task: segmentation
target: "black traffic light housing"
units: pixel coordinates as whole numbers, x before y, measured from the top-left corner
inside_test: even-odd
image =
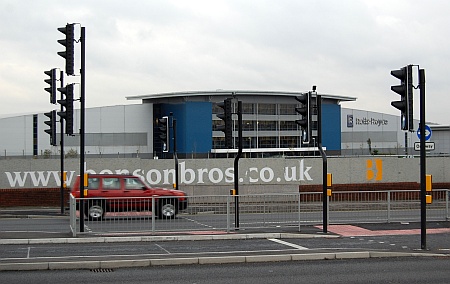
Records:
[[[228,98],[223,101],[224,102],[220,102],[216,105],[223,109],[223,113],[216,114],[218,115],[216,116],[222,120],[223,120],[223,124],[217,126],[217,130],[224,132],[225,136],[225,148],[229,149],[233,148],[233,129],[232,108],[232,98]]]
[[[313,99],[312,92],[307,92],[295,97],[295,99],[300,103],[300,107],[296,107],[295,110],[297,113],[301,115],[301,119],[295,121],[301,128],[301,136],[302,144],[315,146],[314,145],[316,141],[313,139],[318,137],[318,116],[317,101],[315,96]]]
[[[412,65],[408,65],[398,70],[392,70],[390,74],[400,80],[400,85],[391,86],[391,90],[395,92],[400,95],[400,101],[392,101],[391,105],[401,111],[401,129],[404,130],[414,131],[413,114],[413,90],[412,69]]]
[[[61,118],[65,120],[65,133],[68,135],[73,135],[73,114],[74,88],[74,84],[68,84],[70,85],[66,85],[66,87],[62,88],[58,88],[58,91],[61,92],[63,99],[56,101],[64,107],[64,111],[58,112],[58,114]]]
[[[170,146],[169,140],[170,136],[169,129],[169,118],[168,116],[164,116],[164,117],[158,119],[158,125],[160,133],[159,132],[159,137],[161,141],[162,145],[162,151],[165,152],[169,152]]]
[[[302,144],[309,144],[311,136],[311,115],[312,117],[311,109],[311,92],[307,92],[309,93],[304,93],[300,95],[295,98],[300,104],[300,107],[296,107],[295,110],[297,113],[301,115],[301,119],[299,119],[295,121],[301,128],[301,136]]]
[[[65,66],[65,71],[67,75],[74,75],[74,45],[75,41],[74,36],[74,24],[68,24],[64,27],[58,28],[59,29],[57,30],[66,35],[65,39],[58,40],[58,41],[61,45],[65,46],[65,51],[60,52],[56,53],[66,59]]]
[[[49,126],[49,128],[44,131],[50,135],[50,145],[55,146],[56,146],[56,110],[51,110],[53,111],[45,113],[43,114],[49,118],[49,120],[43,122]]]
[[[309,111],[310,119],[309,117],[310,123],[310,143],[313,147],[316,144],[318,136],[318,107],[317,94],[313,91],[311,94],[310,98],[309,107]],[[313,97],[313,93],[315,94]]]
[[[50,94],[50,103],[52,104],[56,104],[56,92],[57,88],[56,84],[57,80],[56,75],[56,70],[54,67],[53,69],[46,71],[43,72],[50,77],[46,79],[45,78],[45,83],[49,84],[49,87],[43,89],[46,91]]]

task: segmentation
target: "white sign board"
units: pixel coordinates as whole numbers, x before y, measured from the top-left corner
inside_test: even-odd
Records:
[[[426,151],[435,150],[435,143],[433,142],[425,142],[425,149]],[[414,148],[416,151],[420,151],[420,142],[415,142],[414,144]]]

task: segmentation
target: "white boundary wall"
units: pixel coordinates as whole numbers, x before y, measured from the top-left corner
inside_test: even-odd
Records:
[[[239,159],[240,194],[274,192],[298,192],[298,185],[322,184],[322,159],[318,157],[307,157],[303,158],[289,158]],[[333,184],[368,183],[405,182],[420,182],[420,167],[419,158],[407,158],[372,156],[354,158],[328,158],[328,172],[333,174]],[[190,195],[209,194],[227,194],[230,189],[234,188],[234,159],[193,159],[179,161],[179,188],[185,191]],[[12,159],[10,160],[0,160],[0,188],[33,188],[56,187],[60,185],[59,169],[60,163],[59,159]],[[130,173],[139,176],[153,186],[171,188],[175,181],[173,160],[159,160],[132,158],[98,158],[94,159],[86,158],[86,172],[95,173]],[[450,182],[450,157],[427,157],[427,174],[433,174],[433,182]],[[65,168],[68,172],[68,184],[72,184],[80,168],[78,159],[66,159]]]

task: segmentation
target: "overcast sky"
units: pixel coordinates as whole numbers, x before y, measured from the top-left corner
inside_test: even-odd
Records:
[[[450,0],[366,0],[321,0],[317,1],[285,0],[230,0],[226,1],[168,0],[125,1],[107,0],[100,1],[0,0],[0,115],[46,112],[58,106],[50,105],[44,71],[55,67],[64,68],[64,59],[56,53],[65,49],[56,41],[65,37],[56,29],[68,23],[80,23],[86,30],[86,107],[140,103],[140,101],[128,101],[125,97],[165,92],[213,90],[307,91],[317,84],[317,91],[322,94],[356,97],[356,102],[341,103],[345,107],[399,115],[399,111],[390,106],[390,102],[400,97],[389,89],[400,81],[390,75],[390,71],[411,64],[419,65],[426,73],[427,121],[450,125],[448,69],[450,61]],[[65,82],[79,82],[79,77],[66,78]],[[414,96],[415,107],[419,105],[419,91]],[[75,70],[79,70],[79,55]],[[417,108],[415,118],[420,118]],[[79,36],[79,24],[75,31]]]

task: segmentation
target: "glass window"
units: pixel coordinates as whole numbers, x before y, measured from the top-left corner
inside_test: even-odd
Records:
[[[243,103],[242,106],[242,113],[245,114],[255,114],[255,105],[250,103]]]
[[[298,147],[297,140],[298,142],[298,137],[296,136],[280,136],[280,148],[296,148]]]
[[[225,148],[225,138],[223,137],[213,137],[213,149],[221,149]]]
[[[294,121],[280,121],[280,130],[297,130],[297,123]]]
[[[276,104],[258,104],[258,114],[265,115],[276,115]]]
[[[120,189],[120,182],[119,178],[104,178],[103,181],[103,188],[106,189]]]
[[[88,178],[88,189],[98,189],[99,187],[99,179],[97,178]]]
[[[277,146],[277,137],[259,137],[258,142],[258,148],[276,148]]]
[[[244,120],[243,123],[243,131],[252,131],[256,130],[255,124],[256,126],[256,121],[248,120]]]
[[[215,131],[219,131],[218,126],[223,125],[224,123],[224,121],[222,120],[213,120],[212,123],[212,130]]]
[[[243,148],[251,149],[256,147],[256,137],[244,137],[243,140]]]
[[[261,131],[276,131],[277,129],[277,122],[275,121],[259,121],[258,124],[258,129]]]
[[[141,180],[138,178],[125,178],[124,181],[125,185],[125,189],[143,189],[143,187],[145,187]]]
[[[280,111],[279,114],[282,115],[294,115],[296,114],[295,107],[296,109],[296,105],[294,104],[280,104],[279,107]]]

